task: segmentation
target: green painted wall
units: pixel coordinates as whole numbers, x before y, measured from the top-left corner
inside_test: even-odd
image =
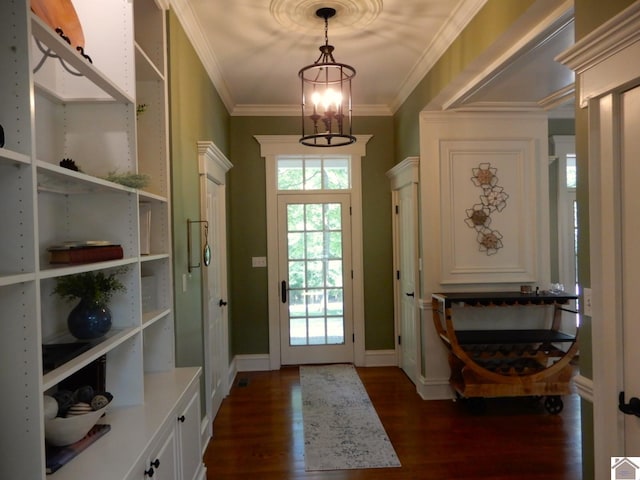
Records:
[[[231,117],[230,157],[235,167],[229,172],[230,260],[230,303],[233,324],[232,347],[233,354],[263,354],[269,352],[268,323],[267,269],[251,267],[251,257],[267,255],[265,197],[265,167],[255,135],[294,135],[299,133],[299,117]],[[391,117],[355,117],[353,133],[374,135],[367,145],[367,156],[362,162],[365,296],[365,312],[366,350],[394,349],[391,211],[389,182],[384,173],[393,166],[393,130]]]
[[[198,174],[197,141],[210,139],[228,156],[229,116],[225,108],[176,16],[171,11],[168,15],[168,28],[170,108],[170,144],[172,185],[173,255],[176,344],[176,365],[181,366],[203,366],[203,355],[201,273],[198,269],[189,275],[187,270],[186,219],[199,219],[199,179]],[[183,275],[187,275],[187,290],[183,293],[182,284]]]
[[[424,107],[477,57],[482,53],[502,34],[512,25],[515,20],[533,4],[535,0],[489,0],[476,16],[469,23],[462,33],[452,44],[408,97],[394,116],[394,129],[396,145],[396,164],[409,156],[419,155],[419,114]]]

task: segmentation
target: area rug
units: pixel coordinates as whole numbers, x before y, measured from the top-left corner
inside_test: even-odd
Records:
[[[353,365],[327,365],[325,366],[300,366],[300,374],[305,451],[305,467],[306,471],[381,468],[401,466],[395,451]]]

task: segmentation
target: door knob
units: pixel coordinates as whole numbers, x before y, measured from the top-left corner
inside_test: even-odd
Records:
[[[625,403],[625,393],[623,390],[619,395],[619,410],[624,413],[630,415],[634,415],[640,417],[640,399],[636,397],[630,398],[629,403]]]
[[[220,299],[219,302],[219,306],[222,307],[227,305],[227,302],[222,299]]]
[[[410,292],[412,293],[406,293],[406,296],[413,297],[414,297],[414,292]]]

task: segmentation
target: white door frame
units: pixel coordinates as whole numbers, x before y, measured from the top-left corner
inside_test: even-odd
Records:
[[[366,145],[372,135],[356,135],[357,141],[350,145],[332,148],[331,153],[351,155],[352,203],[352,256],[354,274],[353,283],[354,353],[354,364],[361,366],[365,365],[364,318],[363,247],[362,228],[362,205],[361,160],[366,154]],[[266,182],[266,201],[267,225],[277,225],[276,156],[281,155],[301,155],[319,152],[299,143],[299,137],[294,135],[257,135],[253,137],[260,143],[261,155],[265,160]],[[269,319],[269,369],[276,370],[281,368],[280,349],[280,322],[279,318],[280,288],[278,273],[278,235],[277,228],[267,228],[267,263]]]
[[[208,179],[220,186],[218,209],[219,228],[213,230],[218,233],[217,238],[211,238],[213,249],[212,255],[219,263],[219,279],[221,299],[228,299],[227,270],[226,202],[226,173],[233,165],[212,141],[197,141],[198,165],[200,181],[200,210],[201,218],[206,218],[207,204],[206,193]],[[210,372],[213,367],[211,353],[215,346],[210,344],[207,321],[210,315],[207,298],[209,269],[202,267],[202,290],[204,361],[205,397],[205,414],[201,428],[203,442],[205,446],[212,434],[212,426],[214,414],[211,395],[213,391]],[[221,308],[223,327],[223,334],[225,341],[221,342],[222,350],[220,357],[226,360],[227,364],[222,374],[220,387],[225,397],[228,393],[230,384],[228,371],[229,343],[228,308]]]
[[[622,12],[589,34],[557,59],[575,71],[580,87],[579,105],[589,109],[589,197],[590,259],[592,302],[592,322],[593,379],[578,377],[577,383],[582,397],[593,402],[595,478],[609,478],[611,473],[610,457],[624,456],[624,417],[618,410],[618,393],[623,389],[622,320],[622,275],[620,205],[620,176],[619,97],[621,92],[640,82],[640,7],[640,2],[636,2]]]

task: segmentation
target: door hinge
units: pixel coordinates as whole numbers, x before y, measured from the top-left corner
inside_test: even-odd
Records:
[[[396,272],[396,279],[399,280],[400,278],[400,272],[398,269]]]
[[[355,334],[352,334],[352,343],[355,343]]]
[[[399,214],[399,205],[395,205],[395,213],[398,214]]]
[[[349,214],[351,217],[352,213],[352,208],[350,205],[349,210]]]
[[[351,279],[355,278],[354,277],[354,274],[352,269],[350,273],[351,273]]]
[[[401,335],[398,335],[398,345],[401,345]]]

